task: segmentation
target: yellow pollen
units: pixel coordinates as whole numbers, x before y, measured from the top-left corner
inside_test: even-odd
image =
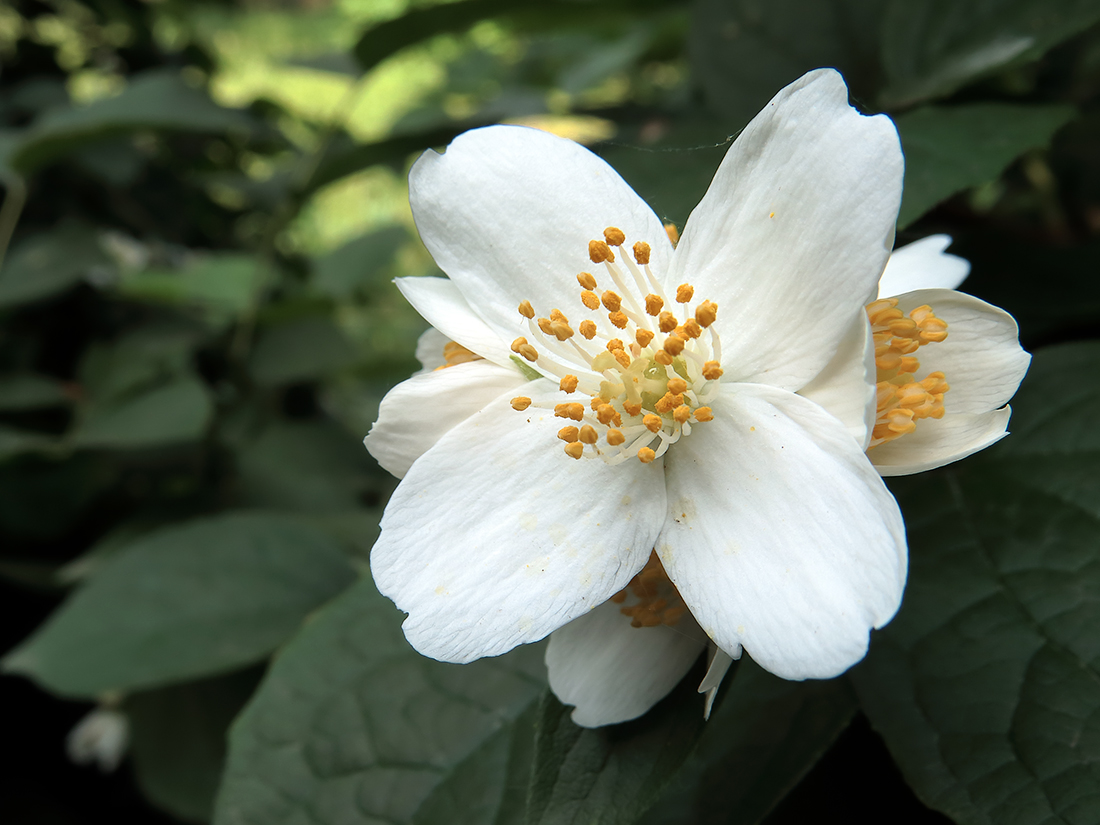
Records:
[[[625,234],[619,228],[613,227],[607,227],[604,231],[605,242],[610,246],[621,246],[625,241]]]
[[[627,588],[611,597],[614,603],[622,605],[619,612],[631,618],[631,626],[637,628],[676,625],[687,613],[687,609],[678,591],[668,577],[656,554],[652,552],[647,564],[628,584]],[[629,605],[625,604],[630,595],[636,599]]]
[[[518,354],[523,346],[526,346],[528,343],[526,338],[521,336],[517,338],[512,342],[511,346],[511,350]]]
[[[479,360],[484,360],[480,356],[454,341],[448,341],[443,348],[443,355],[445,363],[436,369],[443,369],[461,364]]]
[[[680,236],[679,232],[675,224],[670,222],[665,224],[664,228],[671,243],[675,246],[679,242]]]
[[[647,447],[643,447],[639,449],[637,456],[640,462],[646,464],[650,463],[655,460],[656,456],[655,452],[651,449]]]
[[[609,429],[607,432],[606,437],[608,444],[612,446],[619,446],[625,442],[625,436],[619,429]]]
[[[694,414],[696,421],[704,422],[713,420],[713,413],[711,407],[703,406],[695,409]]]
[[[677,288],[676,301],[680,303],[686,303],[690,301],[694,294],[694,288],[689,284],[684,283]]]
[[[606,290],[601,297],[602,302],[604,306],[608,311],[613,312],[618,311],[621,307],[622,300],[620,296],[611,290]]]
[[[640,241],[634,244],[633,249],[635,259],[638,265],[645,265],[649,264],[651,255],[651,248],[649,244],[643,241]]]
[[[628,401],[623,403],[624,411],[631,416],[637,416],[641,414],[642,407],[641,403],[631,402]]]
[[[656,352],[653,359],[658,363],[664,366],[670,366],[673,362],[673,357],[663,349]]]
[[[562,440],[568,443],[571,443],[579,440],[579,431],[577,427],[573,426],[566,426],[559,430],[557,437]]]
[[[603,241],[593,240],[589,242],[589,253],[590,259],[593,263],[614,262],[615,258],[614,254],[610,249],[608,244]]]
[[[716,304],[708,300],[699,305],[696,309],[695,314],[695,320],[699,323],[701,327],[706,328],[713,324],[716,318],[718,308]]]
[[[574,375],[566,375],[560,380],[559,389],[567,393],[572,393],[576,391],[578,384],[578,378]]]
[[[707,361],[704,365],[702,372],[703,377],[707,380],[716,380],[722,376],[723,372],[718,361]]]
[[[688,385],[684,379],[678,377],[668,380],[667,387],[668,391],[673,394],[681,394],[687,391]]]
[[[522,396],[511,399],[511,406],[517,411],[524,411],[531,405],[532,399],[528,397],[523,397]]]
[[[685,344],[684,339],[672,334],[665,341],[663,348],[665,352],[672,356],[677,356],[683,351]]]
[[[568,318],[558,309],[552,309],[550,315],[550,319],[552,322],[563,323],[568,323]]]
[[[597,443],[598,439],[598,435],[595,429],[589,425],[585,425],[580,429],[579,440],[583,443],[593,445]]]
[[[652,414],[648,414],[643,417],[643,424],[651,432],[656,433],[662,429],[662,420],[659,416]]]
[[[552,335],[552,327],[550,319],[546,318],[538,318],[537,323],[538,327],[545,335]]]
[[[658,320],[659,328],[661,332],[666,333],[673,331],[678,326],[678,322],[671,312],[666,311],[660,313]]]
[[[683,403],[683,395],[669,392],[656,402],[654,406],[655,410],[662,414],[667,414]]]
[[[521,315],[529,319],[534,319],[535,313],[532,305],[529,300],[524,300],[519,304],[518,311]]]
[[[582,420],[584,415],[584,408],[582,404],[578,403],[563,403],[555,406],[554,413],[556,417],[567,418],[578,421]]]
[[[617,329],[623,329],[627,326],[628,318],[622,311],[616,311],[609,313],[609,320]]]
[[[587,272],[582,272],[577,275],[577,280],[581,287],[587,290],[594,290],[596,287],[596,281],[593,275]]]
[[[582,336],[588,340],[590,340],[597,334],[597,328],[594,322],[590,320],[583,320],[579,326],[579,330]]]
[[[619,365],[624,369],[628,368],[630,366],[631,360],[630,356],[623,350],[616,350],[612,353]]]
[[[656,317],[660,314],[664,304],[663,299],[658,296],[650,294],[645,297],[646,312],[651,316]]]
[[[613,352],[616,350],[623,350],[625,347],[623,341],[617,338],[614,338],[607,342],[606,348],[609,352]]]
[[[638,329],[635,336],[636,342],[643,348],[648,346],[652,341],[654,337],[654,333],[643,329]]]
[[[688,421],[691,416],[691,410],[689,406],[685,405],[680,405],[673,412],[673,417],[676,422],[682,424]]]
[[[518,350],[518,354],[522,357],[531,362],[537,361],[539,357],[537,350],[532,346],[528,344],[523,344]]]
[[[559,341],[563,341],[573,336],[574,332],[570,326],[565,321],[554,321],[551,325],[551,332]]]
[[[599,297],[593,292],[589,290],[584,290],[581,294],[581,301],[585,307],[591,310],[596,310],[600,305]]]
[[[565,453],[572,458],[579,459],[583,456],[583,444],[578,441],[567,444],[564,448]]]
[[[683,325],[684,334],[689,338],[696,339],[700,337],[702,333],[702,328],[694,318],[689,318]]]

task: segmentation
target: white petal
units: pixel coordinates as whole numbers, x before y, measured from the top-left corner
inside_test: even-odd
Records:
[[[641,716],[671,691],[692,666],[706,646],[706,636],[690,616],[686,616],[674,627],[665,626],[633,628],[630,618],[621,613],[617,604],[608,602],[579,617],[551,634],[546,654],[550,687],[562,703],[575,706],[571,719],[580,726],[593,727],[618,723]]]
[[[429,372],[445,365],[444,347],[452,340],[433,327],[429,327],[418,339],[415,354],[422,367],[419,374]]]
[[[735,657],[712,645],[713,650],[707,671],[698,688],[698,692],[706,694],[705,699],[704,718],[709,719],[719,688],[733,662],[741,656],[742,651],[738,649]]]
[[[1007,406],[1001,409],[979,414],[949,414],[938,420],[930,419],[919,421],[916,430],[897,439],[869,450],[867,454],[882,476],[899,476],[925,471],[960,460],[993,444],[1005,436],[1011,410]]]
[[[817,403],[843,422],[862,449],[867,449],[876,417],[876,369],[874,357],[874,342],[865,310],[860,308],[833,358],[820,374],[799,390],[799,394]]]
[[[417,312],[443,335],[487,359],[505,367],[513,365],[509,343],[502,340],[469,305],[456,285],[447,279],[435,277],[407,277],[395,279],[395,284]]]
[[[424,655],[446,661],[463,662],[504,653],[519,644],[536,641],[620,591],[646,562],[665,515],[662,461],[646,465],[636,462],[611,467],[599,459],[574,460],[566,456],[556,434],[564,421],[536,405],[521,413],[512,409],[505,395],[453,428],[415,462],[391,498],[381,521],[381,534],[371,553],[371,569],[380,591],[410,614],[402,627],[411,644]],[[551,406],[563,397],[552,382],[544,379],[526,384],[524,395]]]
[[[971,265],[966,259],[944,252],[953,240],[950,236],[941,234],[927,237],[894,250],[890,257],[879,283],[877,297],[884,298],[896,296],[913,290],[938,288],[955,289],[967,278]]]
[[[383,468],[398,478],[402,478],[417,459],[441,439],[443,435],[472,415],[476,415],[496,398],[506,394],[508,399],[523,394],[522,388],[529,382],[514,368],[502,367],[487,361],[474,361],[419,374],[395,386],[385,397],[380,406],[378,419],[364,440],[365,446]]]
[[[877,284],[890,251],[901,194],[903,161],[896,129],[886,116],[865,117],[849,106],[847,89],[837,71],[814,70],[780,92],[739,136],[724,159],[705,197],[692,213],[674,257],[670,283],[693,283],[697,299],[710,298],[719,304],[717,328],[723,336],[723,365],[728,380],[767,383],[795,391],[820,372],[831,358],[856,308],[864,305]]]
[[[651,245],[654,270],[666,267],[672,248],[659,218],[609,165],[581,145],[539,130],[515,126],[492,126],[460,134],[442,155],[429,150],[415,163],[410,173],[410,202],[420,235],[436,262],[460,288],[472,306],[508,343],[529,329],[517,311],[520,300],[529,300],[541,316],[557,307],[570,317],[582,309],[576,274],[590,270],[601,284],[611,285],[604,269],[597,269],[588,256],[589,240],[602,240],[605,227],[616,226],[626,234],[628,246],[644,240]]]
[[[900,605],[906,572],[904,525],[895,500],[842,424],[811,401],[768,386],[727,384],[714,406],[715,420],[697,427],[666,456],[669,517],[656,547],[662,563],[700,625],[723,651],[737,651],[742,645],[752,658],[773,673],[789,680],[837,676],[864,656],[870,629],[886,624]]]
[[[937,289],[915,291],[898,296],[898,308],[907,314],[915,307],[927,304],[948,324],[947,337],[943,342],[922,346],[915,354],[921,365],[919,376],[942,370],[950,387],[943,400],[948,414],[974,414],[986,412],[1002,407],[1014,394],[1027,370],[1031,357],[1019,345],[1017,324],[1010,314],[975,297],[952,290]]]

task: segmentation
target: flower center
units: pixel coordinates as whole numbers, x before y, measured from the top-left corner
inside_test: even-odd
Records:
[[[600,457],[613,465],[634,457],[647,464],[664,454],[670,445],[691,432],[692,425],[714,418],[708,403],[716,396],[722,373],[720,339],[713,327],[718,305],[706,299],[689,309],[695,291],[689,283],[680,285],[670,300],[649,267],[651,248],[645,241],[633,244],[632,257],[622,253],[626,235],[616,227],[608,227],[603,241],[594,240],[588,245],[591,262],[603,265],[609,282],[601,294],[596,276],[586,271],[577,275],[581,305],[595,316],[579,322],[580,342],[566,315],[556,308],[538,319],[531,303],[523,300],[518,309],[530,328],[530,337],[518,337],[512,344],[512,352],[534,365],[540,374],[557,377],[567,400],[552,407],[556,416],[576,422],[559,430],[566,454],[573,458]],[[521,411],[531,406],[531,398],[514,397],[512,407]]]
[[[925,305],[912,310],[907,317],[897,308],[898,299],[888,298],[874,301],[866,307],[873,331],[877,372],[877,416],[868,450],[914,431],[919,420],[927,418],[940,419],[945,413],[943,395],[950,389],[943,372],[933,372],[919,382],[914,378],[921,365],[915,354],[921,346],[942,342],[947,336],[947,323],[936,316],[930,306]]]
[[[664,625],[675,626],[688,611],[678,591],[669,578],[655,553],[651,553],[646,565],[630,582],[626,588],[611,597],[611,602],[622,605],[619,611],[632,619],[631,625],[636,628]]]

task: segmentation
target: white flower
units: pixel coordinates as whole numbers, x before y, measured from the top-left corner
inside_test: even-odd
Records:
[[[937,234],[893,251],[868,310],[882,322],[875,326],[883,389],[878,410],[871,406],[867,434],[861,443],[882,475],[911,474],[950,463],[983,449],[1004,436],[1009,415],[1006,403],[1021,381],[1031,359],[1018,344],[1016,322],[1003,310],[954,290],[969,275],[969,262],[944,252],[952,239]],[[626,602],[608,602],[551,634],[547,655],[550,684],[561,701],[575,706],[572,719],[580,725],[597,726],[639,717],[676,686],[707,645],[707,639],[689,614],[673,626],[657,625],[645,614],[639,623],[633,604],[645,603],[631,592],[646,586],[676,601],[658,565],[652,566],[629,588]],[[710,666],[698,690],[708,694],[704,712],[708,713],[715,693],[734,657],[712,646]],[[874,427],[889,428],[889,414],[898,408],[897,391],[905,388],[910,405],[895,430],[873,438]],[[926,390],[910,386],[939,371],[943,375],[928,382],[935,390],[940,384],[951,387],[932,398],[917,397]],[[918,363],[899,381],[898,347]],[[889,323],[899,321],[900,342],[893,345]],[[928,413],[914,420],[912,410]],[[849,385],[840,385],[838,392],[849,392]]]
[[[387,507],[370,562],[376,583],[408,616],[402,628],[416,650],[438,659],[463,663],[540,639],[581,615],[597,620],[606,601],[628,585],[654,551],[706,639],[737,656],[743,645],[762,666],[785,678],[827,677],[841,673],[865,654],[870,629],[887,623],[899,605],[906,574],[905,532],[896,504],[862,451],[873,394],[866,320],[856,324],[888,258],[901,191],[902,159],[896,131],[887,117],[864,117],[848,106],[847,90],[837,72],[819,69],[781,91],[735,141],[674,250],[658,217],[609,166],[577,144],[522,127],[493,127],[464,133],[441,155],[428,151],[410,174],[411,203],[422,239],[449,279],[401,279],[398,286],[420,313],[450,342],[449,368],[419,374],[390,392],[365,443],[382,465],[403,479]]]
[[[1007,402],[1015,392],[1030,363],[1030,356],[1019,346],[1017,326],[1011,314],[955,289],[970,273],[967,260],[943,253],[952,239],[937,234],[894,251],[879,284],[878,300],[868,307],[878,344],[879,409],[868,456],[884,476],[906,475],[938,467],[971,455],[1005,436],[1010,413]],[[918,317],[926,328],[931,320],[941,320],[945,335],[892,338],[891,323],[910,323]],[[929,388],[924,399],[913,396],[918,382]],[[903,355],[913,363],[895,367],[891,360]],[[897,406],[902,395],[911,407]],[[886,341],[903,342],[902,350]],[[950,388],[940,393],[936,384]]]
[[[117,768],[125,754],[129,744],[129,721],[122,712],[106,707],[98,707],[82,718],[67,736],[65,744],[67,754],[72,761],[78,764],[96,764],[102,773],[112,772]]]

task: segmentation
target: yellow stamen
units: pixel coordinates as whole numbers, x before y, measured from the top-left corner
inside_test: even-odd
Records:
[[[635,259],[638,265],[643,266],[649,264],[651,255],[651,248],[649,244],[643,241],[639,241],[633,245],[633,251]]]
[[[647,447],[641,447],[638,452],[638,458],[641,463],[650,463],[655,460],[656,456],[655,451]]]
[[[671,312],[666,311],[660,313],[658,320],[659,328],[661,332],[666,333],[673,331],[678,325],[677,319],[675,317]]]
[[[689,284],[684,283],[677,288],[676,299],[677,303],[686,303],[690,301],[694,294],[694,288]]]
[[[679,231],[674,223],[667,223],[663,226],[670,241],[673,244],[674,248],[679,241],[680,237]]]
[[[589,252],[590,260],[594,263],[611,262],[615,262],[615,257],[609,246],[605,241],[593,240],[589,242]]]
[[[595,310],[601,305],[598,297],[593,291],[586,290],[581,293],[581,301],[585,307],[591,310]]]
[[[585,425],[580,429],[579,440],[583,443],[593,445],[597,443],[598,439],[598,435],[595,429],[589,425]]]
[[[706,406],[695,408],[694,415],[697,422],[705,422],[713,420],[713,413],[711,408]]]
[[[555,417],[574,419],[572,420],[581,421],[584,415],[584,408],[582,404],[578,403],[564,403],[555,405],[554,411]]]
[[[718,361],[707,361],[704,365],[702,372],[703,377],[707,380],[716,380],[722,376],[723,372]]]
[[[571,443],[579,440],[579,431],[577,427],[573,426],[568,426],[561,428],[558,432],[557,437],[562,440],[568,443]]]
[[[625,234],[619,229],[615,227],[607,227],[604,231],[605,240],[608,245],[617,247],[622,245],[625,241]]]
[[[658,296],[652,294],[648,294],[645,299],[646,312],[651,316],[656,317],[660,314],[664,304],[663,299]]]
[[[537,361],[539,357],[537,350],[532,346],[528,344],[523,344],[518,350],[518,354],[522,357],[531,362]]]
[[[593,275],[587,272],[582,272],[577,275],[577,279],[580,286],[586,290],[594,290],[596,287],[596,281]]]
[[[597,334],[597,328],[594,322],[590,320],[583,320],[579,326],[579,330],[582,336],[588,340],[591,340]]]
[[[663,422],[659,416],[652,414],[648,414],[643,417],[643,424],[648,430],[654,433],[658,432],[662,428]]]
[[[703,302],[696,308],[695,315],[695,319],[701,327],[706,328],[713,324],[716,318],[718,308],[716,304],[708,300]]]
[[[511,406],[517,411],[524,411],[532,404],[532,398],[520,396],[511,399]]]
[[[560,380],[559,385],[560,390],[570,394],[576,391],[578,384],[578,378],[574,375],[566,375]]]
[[[621,308],[622,300],[620,296],[611,290],[606,290],[601,297],[602,302],[605,308],[610,312],[616,312]]]
[[[583,444],[578,441],[566,445],[564,448],[564,452],[573,459],[580,459],[583,454]]]
[[[624,329],[628,322],[628,317],[621,311],[610,312],[608,317],[611,323],[618,329]]]
[[[673,412],[674,420],[681,424],[687,422],[691,416],[691,410],[689,406],[685,405],[680,405]]]
[[[636,332],[635,339],[639,346],[646,347],[651,343],[654,337],[654,333],[643,329],[638,329]]]
[[[530,319],[534,319],[535,313],[532,305],[529,300],[524,300],[519,304],[518,311],[524,317]]]

